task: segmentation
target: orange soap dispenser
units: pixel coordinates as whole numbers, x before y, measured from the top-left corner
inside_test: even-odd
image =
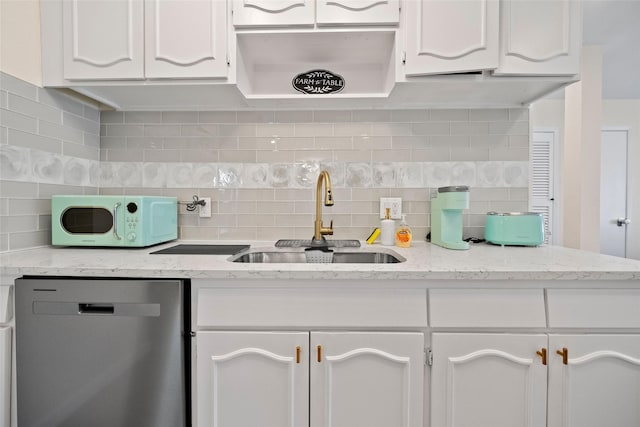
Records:
[[[406,217],[403,213],[402,219],[398,228],[396,231],[395,241],[396,239],[396,246],[400,247],[407,248],[411,246],[412,235],[411,230],[409,226],[406,221]]]

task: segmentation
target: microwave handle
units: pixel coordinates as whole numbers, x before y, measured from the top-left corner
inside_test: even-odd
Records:
[[[121,205],[120,201],[114,205],[113,212],[113,234],[115,239],[117,240],[121,240],[121,238],[118,234],[117,225],[118,221],[117,220],[117,213],[118,209]]]

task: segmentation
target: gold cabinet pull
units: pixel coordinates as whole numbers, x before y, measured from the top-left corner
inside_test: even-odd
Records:
[[[556,353],[561,356],[562,356],[562,360],[564,365],[568,365],[568,350],[566,347],[561,350],[557,350],[557,352]]]
[[[296,346],[296,362],[298,365],[301,361],[301,348],[300,346]]]
[[[542,348],[541,350],[536,352],[536,354],[540,356],[542,360],[542,364],[546,366],[547,364],[547,350],[546,348]]]
[[[322,359],[322,347],[323,346],[319,345],[317,347],[317,362],[320,363],[321,363]]]

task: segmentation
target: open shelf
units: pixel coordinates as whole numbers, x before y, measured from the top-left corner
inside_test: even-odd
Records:
[[[247,99],[290,98],[348,98],[353,96],[364,97],[387,97],[395,83],[394,49],[396,32],[392,30],[385,31],[339,31],[325,32],[321,31],[270,33],[266,32],[237,33],[237,83],[239,89]],[[328,94],[305,94],[297,91],[293,86],[292,81],[297,75],[317,69],[326,70],[343,77],[345,82],[344,87],[341,91]]]

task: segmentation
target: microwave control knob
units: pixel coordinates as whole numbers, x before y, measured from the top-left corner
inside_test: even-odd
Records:
[[[137,237],[135,233],[133,232],[131,232],[127,234],[127,239],[130,241],[135,241],[136,237]]]
[[[138,207],[136,203],[132,202],[131,202],[127,204],[127,211],[130,213],[134,213],[137,211]]]

